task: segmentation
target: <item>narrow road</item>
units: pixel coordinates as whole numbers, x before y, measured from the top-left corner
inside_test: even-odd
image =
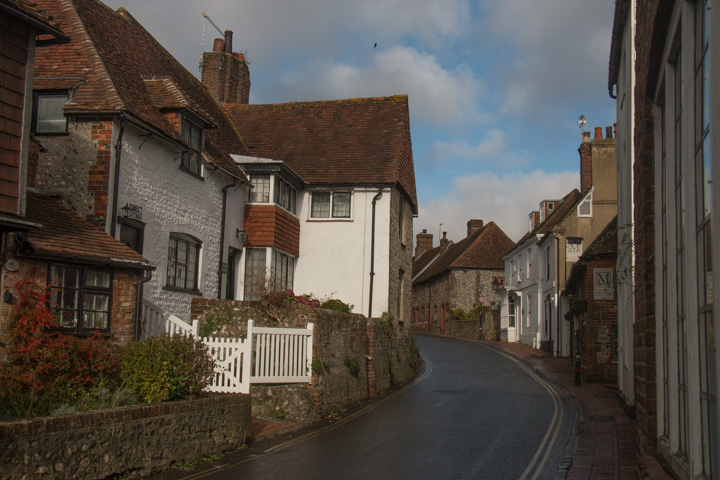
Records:
[[[572,436],[575,414],[574,406],[566,395],[521,363],[482,343],[418,335],[416,341],[426,362],[419,377],[411,386],[333,425],[267,449],[262,454],[185,478],[232,479],[242,478],[251,479],[467,479],[490,478],[515,479],[556,479],[566,446]]]

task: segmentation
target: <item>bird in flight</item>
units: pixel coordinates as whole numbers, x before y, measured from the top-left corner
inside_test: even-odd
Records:
[[[377,43],[374,43],[374,47],[372,48],[376,48],[377,47]]]

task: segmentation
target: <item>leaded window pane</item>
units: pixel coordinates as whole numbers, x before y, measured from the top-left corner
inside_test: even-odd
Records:
[[[333,192],[333,218],[350,218],[350,192]]]
[[[330,192],[313,192],[312,194],[311,217],[314,218],[330,218]]]
[[[270,177],[267,175],[255,175],[251,178],[253,187],[250,189],[249,198],[249,202],[269,203],[270,199]]]

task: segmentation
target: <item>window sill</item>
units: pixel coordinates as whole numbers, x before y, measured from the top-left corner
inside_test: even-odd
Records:
[[[311,222],[320,222],[318,223],[327,222],[353,222],[353,218],[310,218],[306,221]]]
[[[162,287],[163,290],[176,292],[190,294],[190,295],[201,296],[203,295],[201,291],[194,289],[186,289],[184,288],[167,285],[166,285]]]

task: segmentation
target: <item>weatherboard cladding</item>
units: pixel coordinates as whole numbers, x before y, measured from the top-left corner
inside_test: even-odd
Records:
[[[477,269],[504,270],[503,252],[512,247],[513,242],[494,222],[490,222],[481,229],[475,231],[459,242],[449,245],[446,251],[420,275],[416,278],[414,283],[421,283],[452,269]]]
[[[399,96],[257,105],[223,104],[226,110],[254,156],[283,160],[311,185],[398,185],[411,202],[413,213],[418,213],[408,109],[408,98],[405,94]]]
[[[90,114],[99,112],[120,113],[136,118],[179,143],[184,144],[176,127],[166,118],[161,109],[171,105],[186,108],[215,126],[204,130],[204,154],[207,159],[241,178],[242,174],[229,154],[248,155],[242,140],[222,110],[200,82],[182,66],[122,7],[116,12],[96,0],[37,0],[40,7],[52,14],[60,21],[72,40],[70,44],[39,48],[36,63],[34,89],[48,89],[77,87],[77,92],[70,103],[65,106],[66,113],[72,115]],[[147,81],[154,78],[161,79],[165,91],[161,92],[157,81]]]

